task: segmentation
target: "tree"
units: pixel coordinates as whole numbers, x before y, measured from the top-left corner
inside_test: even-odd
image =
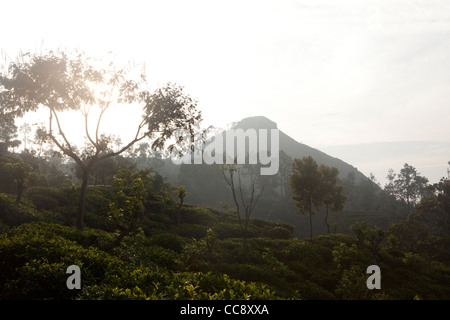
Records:
[[[362,223],[357,222],[350,226],[350,230],[356,237],[358,246],[367,248],[371,251],[373,260],[373,264],[377,265],[378,254],[379,256],[380,245],[382,241],[386,238],[387,234],[385,231],[376,226],[370,229],[366,222]]]
[[[256,177],[250,177],[250,182],[248,187],[248,191],[246,191],[241,178],[241,173],[242,167],[235,164],[227,164],[222,167],[222,174],[227,184],[229,185],[232,192],[232,197],[235,204],[239,223],[244,232],[244,250],[248,249],[247,248],[248,228],[251,215],[259,199],[264,191],[262,187],[256,196],[256,187],[255,185]],[[244,214],[243,219],[241,217],[241,213],[242,209]],[[234,180],[237,174],[237,181]]]
[[[450,181],[450,161],[448,161],[449,168],[448,166],[447,170],[447,177]]]
[[[292,168],[292,158],[288,155],[282,150],[280,150],[279,155],[280,159],[279,164],[279,170],[278,174],[280,181],[280,198],[281,200],[285,199],[287,195],[287,191],[289,184],[289,175]]]
[[[114,193],[113,199],[109,205],[109,216],[116,226],[119,232],[119,235],[115,241],[115,245],[118,245],[124,237],[136,231],[137,223],[142,216],[145,208],[144,201],[145,199],[152,190],[151,186],[152,178],[149,174],[149,170],[141,170],[137,172],[133,172],[128,168],[121,168],[118,173],[118,174],[113,177],[112,186]]]
[[[163,149],[167,141],[172,138],[173,132],[177,129],[190,130],[192,134],[201,119],[201,113],[196,110],[196,102],[184,93],[182,87],[170,83],[152,93],[148,90],[145,72],[135,75],[136,68],[125,68],[117,69],[115,63],[111,62],[105,64],[94,60],[83,53],[77,51],[71,54],[60,51],[52,51],[39,54],[26,53],[21,55],[9,65],[6,72],[0,75],[0,101],[4,104],[4,108],[18,117],[23,116],[26,112],[35,111],[42,107],[48,111],[49,118],[47,135],[63,153],[73,159],[82,172],[82,177],[77,225],[79,229],[83,229],[84,223],[85,202],[89,176],[92,169],[98,163],[121,154],[138,142],[146,138],[152,139],[152,149]],[[142,107],[142,120],[137,126],[134,137],[122,146],[114,148],[111,136],[99,133],[104,114],[114,107],[121,108],[130,107],[135,105]],[[81,150],[72,142],[68,138],[60,120],[60,113],[71,110],[82,115],[84,122],[81,132],[83,132],[89,146]],[[94,131],[88,124],[95,120]],[[175,143],[187,143],[176,139]]]
[[[7,153],[9,147],[15,148],[19,146],[21,142],[17,138],[17,127],[15,126],[13,113],[5,111],[5,105],[2,101],[2,95],[0,92],[0,153]]]
[[[27,145],[30,139],[29,135],[31,131],[31,125],[28,123],[24,123],[19,129],[19,131],[23,134],[23,138],[22,140],[24,143],[24,151],[26,151],[28,150],[28,146]]]
[[[324,165],[319,165],[319,171],[322,177],[321,188],[321,193],[323,197],[323,206],[325,206],[325,223],[327,227],[327,232],[330,233],[330,227],[328,223],[328,217],[329,211],[337,212],[343,210],[344,205],[347,198],[343,193],[344,186],[340,185],[337,185],[338,176],[339,172],[337,168],[333,167],[329,167]]]
[[[13,182],[16,187],[17,192],[16,201],[18,204],[21,200],[25,189],[25,184],[32,170],[32,166],[30,163],[23,161],[19,160],[14,162],[10,162],[3,164],[4,171],[6,171],[6,173]]]
[[[408,214],[409,214],[411,210],[411,206],[413,206],[418,202],[425,196],[428,179],[424,177],[420,176],[416,169],[412,166],[405,163],[403,168],[402,168],[397,176],[398,177],[395,181],[395,187],[396,193],[400,199],[406,202]]]
[[[290,176],[290,183],[292,191],[292,196],[295,201],[295,205],[299,208],[299,214],[309,214],[310,220],[310,237],[312,240],[312,215],[315,209],[319,208],[322,204],[321,183],[321,173],[319,172],[317,163],[310,155],[301,159],[294,159],[292,166],[292,172]]]
[[[396,197],[396,193],[397,191],[395,185],[395,180],[396,174],[392,168],[391,167],[388,171],[388,176],[387,174],[386,178],[388,181],[384,188],[384,191],[390,196]]]
[[[341,211],[347,198],[343,193],[344,187],[341,185],[337,185],[338,177],[339,172],[337,168],[324,165],[318,166],[316,162],[310,155],[301,159],[294,159],[292,166],[292,172],[290,176],[290,183],[292,191],[292,196],[295,201],[295,205],[299,208],[299,214],[309,214],[310,219],[310,237],[312,240],[312,215],[314,211],[323,207],[325,208],[325,222],[329,233],[328,215],[329,211]]]
[[[38,148],[37,153],[37,157],[39,158],[43,157],[45,149],[44,150],[45,146],[50,140],[47,134],[47,130],[43,124],[41,124],[36,128],[34,137],[33,142],[37,147]]]
[[[179,200],[179,207],[177,213],[177,223],[179,226],[181,219],[181,211],[183,207],[184,202],[184,198],[187,196],[187,192],[184,186],[179,186],[181,187],[178,187],[176,191],[177,191]]]
[[[356,179],[355,173],[354,171],[350,171],[347,175],[343,182],[345,193],[346,194],[348,198],[348,203],[347,201],[348,206],[348,210],[350,210],[350,211],[354,210],[356,197],[355,195],[357,190]]]

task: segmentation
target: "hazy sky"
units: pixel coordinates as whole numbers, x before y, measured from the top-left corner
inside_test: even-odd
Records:
[[[21,51],[58,47],[79,48],[95,56],[100,56],[112,51],[120,57],[146,63],[149,80],[155,88],[169,81],[184,85],[188,93],[199,100],[205,123],[222,127],[248,116],[263,115],[277,123],[280,129],[295,139],[350,163],[367,175],[372,171],[383,185],[388,168],[399,171],[405,162],[414,166],[433,182],[445,175],[450,153],[450,0],[381,0],[377,1],[311,0],[263,0],[193,1],[188,0],[134,1],[68,1],[14,1],[1,2],[0,47],[11,58]]]

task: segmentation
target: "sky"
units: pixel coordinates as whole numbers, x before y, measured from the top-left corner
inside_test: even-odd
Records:
[[[383,186],[389,168],[397,172],[408,162],[433,183],[446,176],[450,152],[450,2],[444,0],[227,0],[102,1],[98,0],[32,1],[16,0],[0,2],[2,17],[0,21],[0,46],[3,56],[13,59],[19,52],[37,51],[43,48],[78,48],[95,57],[101,57],[112,51],[117,57],[145,64],[150,85],[156,88],[170,81],[182,85],[191,96],[197,99],[205,124],[222,127],[246,117],[262,115],[277,123],[278,128],[296,140],[348,162],[368,176],[371,172]],[[132,122],[133,112],[110,118],[110,123],[120,127]]]

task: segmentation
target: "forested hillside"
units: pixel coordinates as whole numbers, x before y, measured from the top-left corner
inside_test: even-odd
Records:
[[[135,165],[118,167],[108,185],[88,187],[84,230],[77,229],[77,207],[80,188],[56,167],[48,167],[48,163],[26,153],[18,155],[3,153],[1,158],[0,231],[0,299],[330,299],[450,299],[449,206],[449,183],[444,180],[436,186],[436,192],[419,203],[406,219],[385,228],[374,227],[361,217],[361,222],[352,224],[349,235],[336,232],[315,236],[311,239],[300,239],[294,236],[294,227],[289,224],[254,218],[250,218],[244,247],[244,229],[232,207],[220,209],[189,205],[189,193],[180,193],[184,188],[167,183],[157,172],[137,169]],[[368,290],[366,268],[373,264],[379,265],[382,274],[381,289]],[[69,275],[65,272],[70,265],[79,265],[81,272],[81,290],[69,290],[65,284]],[[289,211],[294,219],[302,216]]]

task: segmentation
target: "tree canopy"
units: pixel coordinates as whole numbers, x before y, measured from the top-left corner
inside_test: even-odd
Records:
[[[98,61],[81,52],[50,51],[38,54],[30,53],[22,54],[9,64],[7,71],[0,75],[0,99],[3,111],[16,117],[21,117],[26,113],[36,111],[40,108],[47,109],[49,117],[46,134],[63,153],[74,160],[82,172],[82,184],[79,211],[78,228],[83,229],[84,204],[89,175],[95,164],[123,153],[136,143],[146,138],[152,139],[152,148],[163,149],[166,145],[166,141],[170,140],[175,130],[180,129],[188,130],[193,134],[201,119],[201,113],[197,109],[197,102],[184,93],[183,87],[170,83],[152,92],[148,88],[145,71],[138,72],[129,66],[120,69],[113,61]],[[125,107],[138,104],[142,109],[141,120],[135,131],[135,135],[131,140],[116,148],[113,143],[113,137],[109,134],[102,134],[100,128],[104,114],[114,107]],[[84,126],[80,129],[89,143],[81,150],[68,138],[60,120],[60,113],[69,110],[77,111],[83,116]],[[89,125],[92,120],[96,125],[93,131]],[[186,141],[177,140],[171,143],[186,143]],[[92,112],[97,107],[97,113]]]
[[[312,240],[312,215],[314,211],[322,207],[326,207],[326,216],[325,221],[328,227],[327,216],[329,210],[336,211],[342,211],[346,198],[342,193],[343,187],[337,184],[338,169],[322,165],[318,166],[316,162],[310,155],[301,159],[294,159],[292,166],[292,173],[290,176],[290,183],[292,191],[292,196],[295,201],[295,205],[299,208],[299,213],[303,214],[307,213],[310,217],[310,237]]]

